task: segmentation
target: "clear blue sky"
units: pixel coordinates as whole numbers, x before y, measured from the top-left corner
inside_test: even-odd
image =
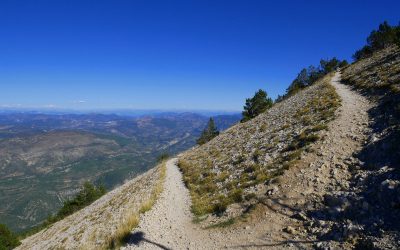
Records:
[[[0,106],[50,107],[84,109],[103,108],[240,110],[246,97],[252,96],[258,88],[265,89],[273,97],[283,93],[291,81],[302,67],[319,63],[319,58],[336,57],[350,59],[353,52],[364,44],[366,36],[384,20],[396,25],[400,20],[400,0],[358,1],[254,1],[250,0],[236,1],[199,1],[154,1],[148,0],[104,1],[100,0],[86,1],[60,0],[40,1],[1,0],[0,5]]]

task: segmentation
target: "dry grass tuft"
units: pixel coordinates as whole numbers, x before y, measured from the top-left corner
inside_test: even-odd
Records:
[[[166,160],[164,160],[161,165],[160,170],[159,179],[156,184],[153,188],[151,193],[149,199],[143,202],[140,206],[139,211],[133,210],[127,213],[122,223],[118,227],[115,233],[106,241],[106,245],[109,250],[109,248],[113,249],[118,248],[126,243],[129,238],[131,231],[138,226],[139,222],[140,215],[150,210],[156,202],[163,190],[166,173]]]

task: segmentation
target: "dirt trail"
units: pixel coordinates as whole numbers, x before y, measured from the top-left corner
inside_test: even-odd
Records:
[[[166,178],[163,192],[153,208],[141,217],[139,226],[132,233],[129,245],[122,249],[155,249],[159,248],[164,249],[208,249],[211,247],[208,243],[203,241],[206,236],[205,233],[195,227],[196,225],[192,223],[192,218],[190,210],[190,198],[189,193],[182,180],[182,175],[176,164],[177,159],[172,159],[167,162]]]
[[[336,73],[331,82],[342,100],[342,104],[337,113],[338,117],[329,124],[329,130],[323,133],[324,140],[319,141],[312,146],[314,153],[308,153],[302,157],[301,164],[288,170],[281,178],[281,182],[276,185],[276,192],[272,197],[268,197],[261,207],[256,210],[246,222],[240,222],[230,227],[205,230],[192,223],[192,216],[190,212],[190,196],[182,180],[182,175],[176,164],[176,159],[169,160],[167,164],[167,174],[163,193],[152,209],[140,217],[140,225],[133,231],[130,243],[122,249],[220,249],[224,248],[255,249],[265,248],[284,249],[311,248],[317,239],[303,227],[303,222],[292,218],[292,214],[309,210],[306,206],[311,203],[322,200],[317,198],[329,193],[346,189],[349,185],[350,173],[344,163],[353,153],[360,149],[368,133],[368,118],[367,111],[370,107],[369,102],[363,97],[340,83],[340,73]],[[294,230],[286,230],[288,226]]]

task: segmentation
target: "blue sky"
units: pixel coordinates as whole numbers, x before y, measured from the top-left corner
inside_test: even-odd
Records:
[[[0,107],[44,107],[86,109],[114,109],[119,108],[142,109],[180,109],[241,110],[245,98],[253,95],[258,88],[264,89],[274,98],[285,90],[300,69],[311,64],[317,64],[320,58],[336,57],[350,59],[353,52],[364,44],[366,36],[384,20],[396,25],[400,20],[400,1],[283,1],[217,1],[143,1],[102,1],[66,0],[36,1],[2,0],[0,6]]]

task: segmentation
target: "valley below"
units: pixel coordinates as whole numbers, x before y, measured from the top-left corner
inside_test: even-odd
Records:
[[[102,115],[98,114],[78,115],[63,114],[59,115],[15,113],[2,113],[0,119],[0,220],[12,229],[18,232],[25,231],[39,224],[49,216],[57,212],[63,202],[72,197],[78,192],[86,180],[98,185],[103,185],[110,190],[155,166],[158,158],[161,154],[175,154],[195,145],[195,141],[206,124],[209,117],[191,113],[168,113],[155,115],[135,117],[126,117],[114,115]],[[239,115],[222,115],[215,117],[218,126],[223,129],[238,121]]]

